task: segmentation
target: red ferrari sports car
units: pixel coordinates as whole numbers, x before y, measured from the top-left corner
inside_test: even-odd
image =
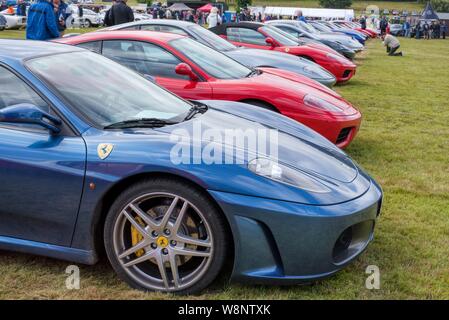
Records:
[[[356,65],[346,58],[330,48],[326,50],[321,47],[317,47],[312,45],[299,45],[297,41],[288,37],[280,30],[272,26],[261,23],[253,22],[240,22],[238,23],[225,23],[210,29],[210,30],[236,45],[259,49],[274,50],[284,52],[309,59],[320,65],[334,75],[338,82],[345,82],[352,78],[356,71]]]
[[[112,31],[110,32],[97,32],[56,40],[57,42],[80,46],[108,57],[144,75],[151,75],[157,83],[184,98],[195,100],[209,99],[237,101],[256,105],[283,114],[300,122],[320,133],[341,148],[347,147],[356,134],[361,122],[361,113],[335,92],[313,80],[284,70],[268,68],[249,69],[229,57],[187,37],[174,34],[145,31]]]

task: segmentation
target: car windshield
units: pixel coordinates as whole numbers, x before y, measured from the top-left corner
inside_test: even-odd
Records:
[[[314,23],[313,26],[317,29],[323,32],[332,32],[332,29],[329,27],[323,24],[319,23]]]
[[[207,73],[213,77],[219,79],[240,79],[245,77],[252,72],[251,70],[225,55],[209,47],[189,38],[182,38],[180,39],[172,40],[170,43],[171,46],[187,57]]]
[[[302,21],[298,21],[298,22],[302,28],[303,28],[307,31],[313,34],[319,34],[319,31],[314,28],[313,26],[308,23]]]
[[[104,127],[123,121],[154,118],[170,121],[181,121],[189,111],[192,105],[149,81],[133,71],[97,54],[88,51],[66,53],[35,58],[27,61],[26,65],[29,70],[45,82],[70,105],[87,118],[97,126]]]
[[[277,42],[283,46],[297,46],[298,44],[298,40],[293,37],[282,31],[276,28],[267,26],[263,26],[265,27],[261,27],[261,30],[268,36],[272,38]]]
[[[238,47],[236,46],[217,35],[210,31],[198,25],[195,25],[188,28],[191,33],[198,37],[198,39],[218,51],[229,51],[234,50]]]

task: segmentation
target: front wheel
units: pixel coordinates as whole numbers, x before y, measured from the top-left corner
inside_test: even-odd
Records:
[[[154,179],[139,183],[124,191],[113,204],[106,219],[105,226],[105,246],[108,257],[117,274],[132,287],[147,291],[173,292],[180,294],[197,293],[211,284],[223,267],[227,253],[226,224],[221,214],[204,194],[184,183],[172,180]]]

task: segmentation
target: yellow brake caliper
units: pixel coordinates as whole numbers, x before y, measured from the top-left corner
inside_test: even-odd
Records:
[[[136,245],[143,240],[143,236],[135,227],[131,225],[131,234],[132,246],[134,246]],[[145,252],[144,248],[139,250],[135,252],[135,254],[138,257],[142,256]],[[143,227],[145,227],[145,225],[139,216],[134,219]]]

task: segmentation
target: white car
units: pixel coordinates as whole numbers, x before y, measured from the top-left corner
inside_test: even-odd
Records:
[[[7,13],[7,10],[5,10],[1,12],[0,13],[6,20],[6,29],[19,29],[23,27],[26,27],[27,21],[27,17],[14,15]]]
[[[73,27],[94,27],[99,26],[103,24],[103,19],[100,14],[97,13],[92,10],[85,8],[83,8],[83,15],[82,19],[79,18],[78,11],[78,7],[76,6],[70,6],[72,13],[71,17],[68,18],[67,25],[68,27],[72,26]]]

